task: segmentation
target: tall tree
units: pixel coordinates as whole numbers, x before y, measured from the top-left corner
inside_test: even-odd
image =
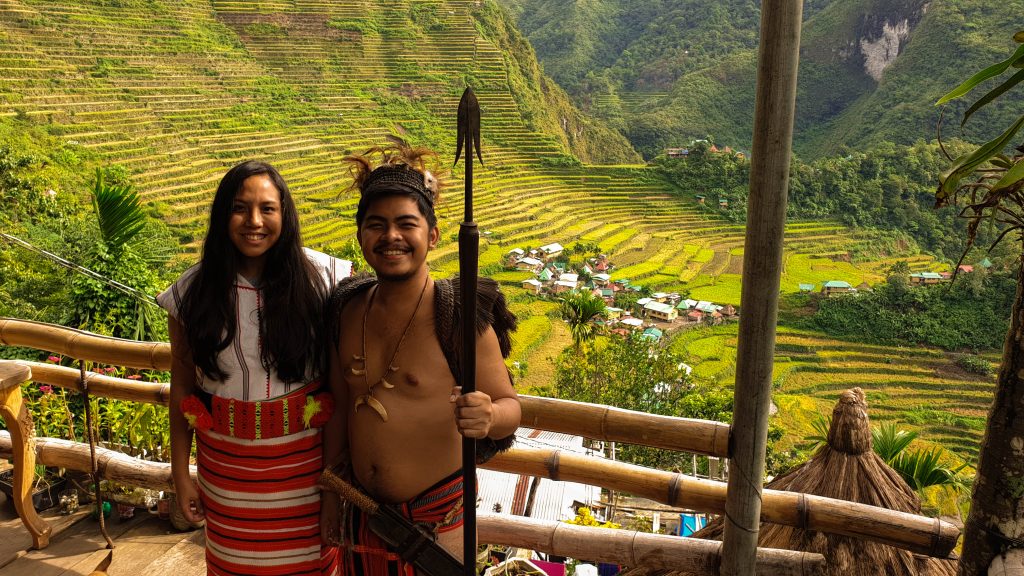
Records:
[[[605,304],[603,300],[588,290],[582,290],[569,293],[561,299],[560,310],[562,317],[568,324],[575,345],[578,349],[583,343],[592,341],[597,334],[598,329],[594,321],[604,314]]]
[[[1024,409],[1024,309],[1024,265],[1018,271],[1018,284],[1000,370],[980,452],[970,511],[965,528],[959,575],[1024,574]],[[937,206],[960,203],[964,205],[960,214],[968,219],[968,248],[972,245],[981,222],[994,220],[1006,227],[998,241],[1013,233],[1023,255],[1024,249],[1020,234],[1024,227],[1024,146],[1018,146],[1013,156],[1004,153],[1024,124],[1023,114],[1000,135],[971,152],[954,160],[949,170],[940,176],[940,184],[936,193]],[[992,102],[1024,80],[1024,30],[1013,36],[1018,45],[1010,57],[979,72],[939,100],[939,104],[961,97],[986,80],[994,79],[1009,71],[1015,72],[971,105],[964,114],[963,123],[976,111]]]

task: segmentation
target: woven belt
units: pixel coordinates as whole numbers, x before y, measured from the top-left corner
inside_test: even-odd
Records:
[[[247,439],[267,439],[280,437],[324,425],[333,411],[333,398],[329,392],[318,392],[321,384],[316,380],[297,390],[277,398],[258,401],[246,401],[216,396],[208,396],[208,405],[198,396],[191,396],[182,402],[182,409],[191,426],[197,429],[205,429],[236,438]]]

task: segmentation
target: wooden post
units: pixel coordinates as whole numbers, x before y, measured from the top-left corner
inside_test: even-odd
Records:
[[[14,464],[12,495],[16,511],[32,537],[34,548],[41,549],[47,547],[52,529],[37,513],[34,507],[31,495],[36,457],[35,447],[29,444],[34,435],[34,426],[27,408],[23,403],[20,385],[31,379],[31,370],[26,366],[10,361],[0,361],[0,414],[7,424],[12,441],[12,453]]]
[[[722,556],[722,574],[728,576],[753,575],[761,509],[761,494],[764,475],[766,440],[771,394],[772,375],[788,184],[796,89],[802,4],[801,0],[764,0],[761,10],[761,32],[757,81],[742,286],[742,312],[739,329],[729,476]]]

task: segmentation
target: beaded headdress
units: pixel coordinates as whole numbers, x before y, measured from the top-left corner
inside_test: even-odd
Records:
[[[437,193],[437,181],[429,170],[420,171],[408,165],[402,164],[387,164],[374,169],[359,186],[362,196],[369,196],[379,191],[393,191],[397,190],[421,195],[429,205],[433,206]]]

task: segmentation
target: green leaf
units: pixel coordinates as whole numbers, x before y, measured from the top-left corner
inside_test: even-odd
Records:
[[[105,180],[104,170],[97,168],[93,191],[93,202],[96,212],[102,239],[107,248],[114,250],[125,246],[145,228],[145,213],[141,207],[138,195],[130,185],[120,185],[108,184]]]
[[[941,202],[953,194],[962,179],[970,174],[979,166],[1003,150],[1010,142],[1024,124],[1024,115],[1023,115],[1001,135],[983,145],[965,158],[958,159],[948,171],[940,175],[940,186],[936,194],[937,201]]]
[[[964,95],[970,91],[980,83],[1002,73],[1013,63],[1020,58],[1024,56],[1024,45],[1022,43],[1008,59],[988,67],[977,73],[941,98],[937,101],[936,105],[941,105]]]
[[[986,94],[972,105],[965,113],[961,124],[961,128],[971,115],[979,109],[987,104],[1024,80],[1024,70],[1020,70],[1000,85]]]
[[[1024,30],[1023,30],[1016,32],[1013,36],[1013,40],[1018,43],[1024,43]]]
[[[996,192],[1009,187],[1024,179],[1024,159],[1021,159],[1008,170],[1003,176],[994,186],[992,192]]]

